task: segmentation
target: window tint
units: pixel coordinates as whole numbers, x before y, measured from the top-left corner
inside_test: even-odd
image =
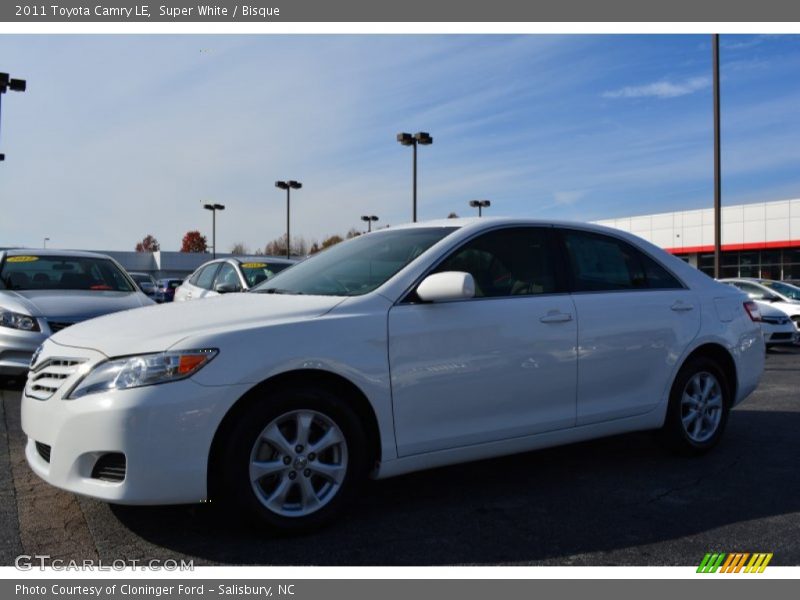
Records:
[[[219,263],[215,263],[204,267],[193,279],[192,283],[198,287],[211,290],[212,284],[216,272],[219,267]]]
[[[241,283],[237,273],[233,266],[226,262],[221,264],[221,265],[214,281],[214,287],[221,284],[228,284],[236,286],[237,289],[241,289]]]
[[[515,228],[495,230],[478,237],[453,252],[434,272],[459,271],[470,273],[474,277],[476,288],[475,297],[497,297],[522,296],[557,292],[557,288],[552,258],[548,242],[549,234],[548,230],[537,228]]]
[[[634,289],[665,289],[682,288],[681,284],[665,269],[655,261],[625,242],[611,237],[593,233],[567,230],[563,233],[572,273],[572,290],[577,291],[600,291]]]

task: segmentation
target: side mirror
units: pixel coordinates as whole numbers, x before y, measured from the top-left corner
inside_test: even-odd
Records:
[[[240,288],[239,286],[231,283],[220,283],[215,286],[214,291],[221,294],[240,292]]]
[[[416,292],[420,299],[431,302],[440,302],[473,298],[475,294],[475,283],[471,274],[465,272],[451,271],[449,272],[436,273],[426,277],[417,288]]]

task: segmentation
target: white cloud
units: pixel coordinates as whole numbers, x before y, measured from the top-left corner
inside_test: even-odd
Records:
[[[711,84],[709,77],[693,77],[677,83],[664,80],[643,85],[637,86],[628,86],[612,91],[606,91],[601,95],[605,98],[638,98],[643,97],[672,98],[690,94],[706,88]]]

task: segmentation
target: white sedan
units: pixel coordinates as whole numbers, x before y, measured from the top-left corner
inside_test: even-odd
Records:
[[[763,371],[765,350],[757,306],[745,296],[633,235],[592,225],[486,218],[423,223],[375,232],[335,246],[279,274],[247,294],[232,294],[204,301],[156,306],[75,325],[49,339],[35,357],[22,400],[22,426],[27,436],[26,458],[36,474],[55,486],[115,503],[142,504],[188,503],[213,500],[270,527],[294,532],[330,522],[365,477],[382,478],[449,464],[527,451],[637,430],[659,430],[663,440],[681,453],[703,453],[720,441],[730,410],[755,390]]]

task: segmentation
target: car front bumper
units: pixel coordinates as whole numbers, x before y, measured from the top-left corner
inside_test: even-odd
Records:
[[[25,331],[0,326],[0,376],[21,376],[27,373],[32,356],[38,346],[48,337],[49,333]]]
[[[49,399],[40,400],[23,393],[21,410],[23,431],[27,435],[26,458],[32,470],[51,485],[76,493],[119,504],[175,504],[201,502],[207,498],[207,472],[209,453],[214,434],[227,411],[246,390],[246,386],[209,387],[187,380],[164,384],[91,395],[68,401],[61,396],[77,383],[77,376]],[[123,479],[115,482],[100,478],[94,471],[99,461],[108,454],[125,455]]]

